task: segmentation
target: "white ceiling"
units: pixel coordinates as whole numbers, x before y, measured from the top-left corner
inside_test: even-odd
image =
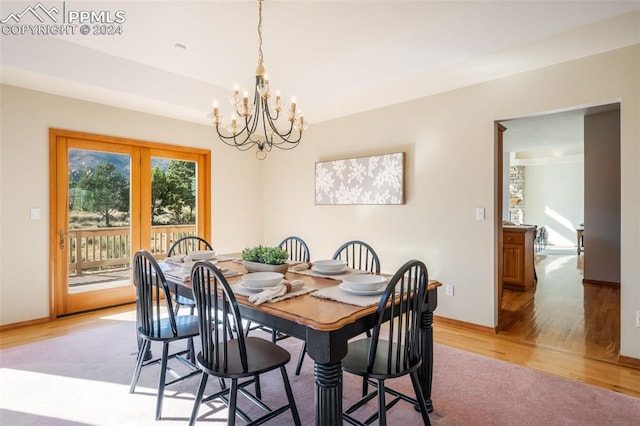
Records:
[[[285,99],[294,95],[309,122],[315,123],[421,97],[581,57],[640,43],[640,1],[357,1],[265,1],[263,7],[264,61],[273,87],[279,88]],[[257,59],[257,5],[256,1],[65,1],[66,10],[125,11],[126,21],[122,25],[123,35],[91,35],[49,36],[1,35],[0,80],[4,83],[195,122],[205,122],[213,100],[226,101],[235,83],[252,90]],[[1,1],[0,21],[37,3]],[[57,6],[62,10],[63,2],[41,2],[47,7]]]

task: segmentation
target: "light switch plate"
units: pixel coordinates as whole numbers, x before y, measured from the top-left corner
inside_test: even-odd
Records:
[[[31,208],[30,211],[30,219],[35,220],[39,220],[40,218],[40,209],[38,208]]]
[[[480,220],[481,221],[485,219],[485,209],[481,207],[477,207],[479,208],[476,208],[476,220]]]

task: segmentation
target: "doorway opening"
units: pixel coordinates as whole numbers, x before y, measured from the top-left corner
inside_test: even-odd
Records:
[[[585,224],[592,223],[591,231],[596,232],[594,222],[601,212],[593,213],[599,208],[592,203],[590,176],[599,172],[587,159],[593,155],[593,134],[607,132],[594,130],[594,117],[617,113],[617,137],[597,142],[600,149],[612,150],[611,155],[619,158],[619,103],[497,122],[496,169],[496,211],[502,212],[497,219],[496,251],[498,260],[497,313],[499,334],[530,345],[538,345],[579,354],[585,357],[617,362],[620,343],[620,286],[618,262],[618,279],[604,280],[589,280],[585,272],[585,264],[589,264],[589,238],[584,244],[584,237],[590,230]],[[534,272],[537,277],[531,285],[517,290],[503,287],[506,247],[502,237],[504,225],[531,225],[543,230],[544,241],[536,237],[532,245]],[[610,190],[620,192],[619,164],[617,180]],[[620,211],[613,210],[613,222],[620,222]],[[619,227],[616,238],[619,252]],[[514,176],[521,181],[513,183]]]

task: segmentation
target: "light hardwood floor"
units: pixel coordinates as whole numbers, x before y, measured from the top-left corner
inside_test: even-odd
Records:
[[[576,256],[538,256],[536,264],[539,281],[535,288],[528,292],[506,292],[504,300],[504,307],[508,316],[507,327],[498,334],[436,320],[434,327],[434,339],[438,343],[597,386],[640,398],[640,368],[621,364],[617,360],[617,352],[619,345],[619,290],[609,287],[583,286],[580,259]],[[46,339],[118,322],[116,318],[122,315],[134,317],[136,309],[132,304],[63,318],[47,323],[0,331],[0,349]]]
[[[583,256],[574,255],[536,255],[537,284],[528,291],[505,290],[503,297],[503,313],[506,326],[497,334],[470,330],[466,327],[436,321],[434,336],[435,341],[450,346],[608,389],[640,398],[640,368],[617,362],[620,343],[620,288],[582,283],[583,273]]]
[[[538,275],[538,281],[534,288],[523,292],[506,290],[503,296],[503,311],[506,325],[500,335],[528,344],[547,347],[581,355],[587,358],[617,362],[620,345],[620,291],[619,287],[582,283],[583,275],[583,256],[573,255],[536,255],[536,268]]]

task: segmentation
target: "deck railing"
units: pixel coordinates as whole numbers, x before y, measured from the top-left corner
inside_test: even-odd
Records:
[[[108,270],[124,269],[129,267],[131,257],[130,248],[130,229],[126,227],[112,227],[110,228],[90,228],[73,230],[69,231],[70,242],[69,246],[69,275],[80,275]],[[179,238],[190,235],[195,235],[196,231],[195,225],[169,225],[165,226],[151,226],[151,233],[150,252],[158,259],[164,258],[171,244]]]

